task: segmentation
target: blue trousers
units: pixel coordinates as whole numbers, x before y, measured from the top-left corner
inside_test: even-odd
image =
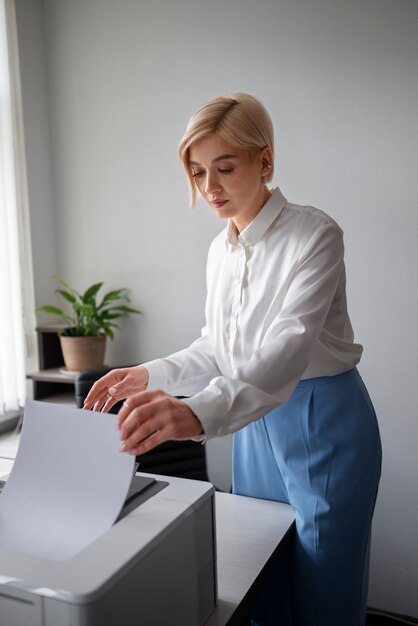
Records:
[[[233,435],[233,493],[289,503],[295,512],[296,532],[286,560],[279,563],[255,600],[250,614],[252,626],[364,626],[367,595],[370,531],[381,468],[381,444],[375,412],[357,368],[336,376],[315,378],[301,381],[288,401],[262,418],[248,425]]]

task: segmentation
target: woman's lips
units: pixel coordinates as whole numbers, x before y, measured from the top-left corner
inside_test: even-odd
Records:
[[[210,202],[213,207],[218,209],[223,207],[228,201],[226,200],[214,200]]]

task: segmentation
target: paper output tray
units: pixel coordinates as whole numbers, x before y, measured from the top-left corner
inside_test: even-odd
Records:
[[[157,480],[153,478],[142,476],[134,475],[124,504],[119,515],[116,520],[116,523],[124,517],[135,508],[166,487],[169,484],[165,481]],[[6,481],[0,479],[0,494]]]
[[[166,487],[169,483],[144,476],[134,475],[124,504],[116,521],[117,522],[124,517],[135,508]]]

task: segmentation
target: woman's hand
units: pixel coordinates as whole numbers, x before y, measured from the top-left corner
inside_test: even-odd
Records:
[[[107,412],[119,401],[136,394],[140,391],[145,390],[148,383],[148,372],[144,367],[140,366],[131,367],[112,370],[94,383],[87,396],[84,402],[84,408],[90,410]]]
[[[121,450],[134,455],[143,454],[163,442],[170,440],[186,440],[203,434],[202,425],[190,408],[182,401],[159,390],[143,391],[127,398],[118,414],[118,426],[122,440]]]

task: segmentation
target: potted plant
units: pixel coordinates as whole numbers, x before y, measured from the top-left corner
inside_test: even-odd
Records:
[[[98,302],[98,293],[104,282],[94,283],[82,295],[59,277],[54,277],[61,287],[55,290],[70,305],[71,311],[70,315],[59,307],[51,305],[42,306],[37,310],[61,318],[65,326],[59,334],[65,366],[68,371],[86,371],[98,368],[103,366],[107,338],[114,339],[114,330],[118,328],[115,320],[130,314],[141,314],[139,310],[128,306],[129,300],[128,294],[125,288],[109,291]]]

